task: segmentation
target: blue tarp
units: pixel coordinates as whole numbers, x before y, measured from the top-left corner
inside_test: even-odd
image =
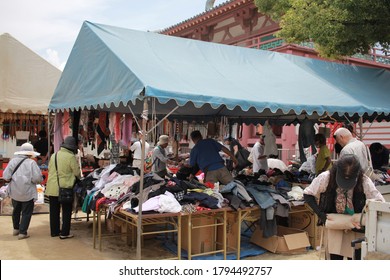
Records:
[[[388,70],[346,65],[273,52],[199,41],[87,22],[84,22],[49,106],[50,110],[55,111],[67,109],[102,109],[121,112],[129,112],[128,105],[137,113],[142,112],[143,98],[156,99],[156,112],[163,115],[179,104],[180,108],[173,115],[186,115],[200,118],[210,116],[239,116],[244,118],[292,116],[303,114],[316,118],[327,113],[337,117],[342,115],[372,117],[379,115],[378,119],[390,117],[390,74]]]

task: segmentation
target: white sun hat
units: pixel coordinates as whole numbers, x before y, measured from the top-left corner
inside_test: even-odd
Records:
[[[39,153],[34,151],[33,145],[29,143],[25,143],[21,145],[20,151],[15,152],[14,155],[26,155],[30,156],[35,157],[41,154]]]

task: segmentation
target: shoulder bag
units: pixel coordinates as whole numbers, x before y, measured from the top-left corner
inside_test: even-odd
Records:
[[[55,163],[57,175],[57,180],[59,188],[59,192],[58,201],[61,203],[72,203],[74,198],[73,197],[74,193],[73,188],[73,186],[68,188],[63,188],[60,186],[59,179],[58,171],[57,158],[57,152],[55,155]]]
[[[367,156],[368,166],[366,170],[365,169],[364,174],[370,178],[373,182],[378,179],[375,173],[372,165],[371,156],[369,149],[368,149],[366,145],[366,150]]]

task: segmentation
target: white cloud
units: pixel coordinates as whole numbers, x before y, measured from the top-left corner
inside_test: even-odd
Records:
[[[59,56],[57,51],[52,49],[46,49],[46,57],[44,57],[48,62],[52,64],[56,67],[60,69],[62,71],[64,68],[65,62],[61,62],[61,60]]]

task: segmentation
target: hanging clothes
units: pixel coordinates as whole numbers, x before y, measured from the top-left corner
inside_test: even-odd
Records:
[[[99,155],[105,148],[107,143],[106,141],[109,135],[108,122],[108,116],[107,112],[100,112],[99,115],[99,120],[98,125],[96,130],[97,134],[97,154]]]
[[[125,114],[125,118],[122,124],[122,145],[128,146],[131,141],[132,133],[133,118],[132,117],[130,114]]]
[[[62,135],[67,136],[71,135],[70,134],[70,124],[71,120],[70,113],[68,111],[64,111],[63,116],[62,133]]]
[[[72,136],[77,140],[75,141],[79,141],[81,140],[79,136],[79,128],[81,112],[80,110],[76,111],[73,111],[72,131]]]
[[[273,132],[272,127],[267,120],[264,125],[263,128],[263,135],[265,136],[264,141],[265,142],[264,153],[268,157],[278,157],[278,150],[276,142],[276,137],[274,133]]]
[[[60,145],[62,144],[64,139],[62,131],[63,122],[62,124],[63,118],[63,114],[62,112],[58,112],[55,114],[54,125],[54,152],[56,152],[60,149]]]
[[[115,119],[114,130],[115,140],[118,144],[121,139],[121,128],[120,126],[121,122],[121,118],[122,114],[120,113],[115,113]]]
[[[301,163],[306,162],[307,159],[303,148],[307,148],[311,146],[312,152],[314,155],[317,151],[315,146],[314,135],[315,137],[314,123],[307,118],[305,118],[300,125],[299,130],[298,140],[299,142],[299,147],[300,159]]]

